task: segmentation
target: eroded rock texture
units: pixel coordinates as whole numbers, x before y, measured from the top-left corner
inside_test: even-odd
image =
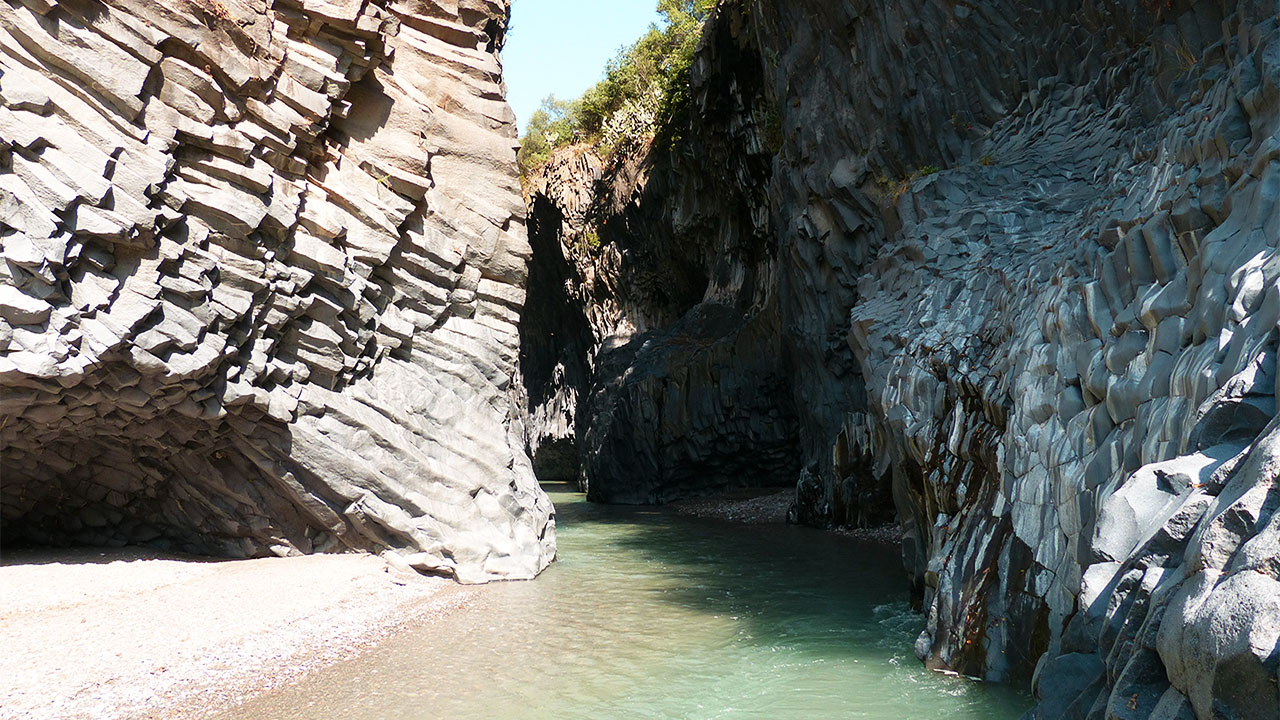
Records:
[[[149,543],[187,551],[234,556],[355,549],[391,550],[421,570],[470,581],[535,575],[555,553],[552,508],[536,485],[521,444],[511,400],[529,250],[513,159],[514,118],[504,99],[499,60],[509,4],[495,0],[172,0],[0,1],[0,244],[0,370],[4,540],[43,543]]]
[[[1039,718],[1276,717],[1280,712],[1280,513],[1277,345],[1280,340],[1280,35],[1274,2],[910,2],[745,0],[725,4],[709,25],[695,70],[694,106],[679,144],[650,150],[628,205],[600,201],[601,257],[616,254],[614,297],[679,315],[644,326],[657,366],[638,349],[616,366],[600,354],[589,413],[577,420],[585,479],[590,486],[622,486],[601,498],[666,499],[610,465],[625,446],[631,467],[734,467],[742,434],[723,421],[734,387],[758,387],[793,436],[797,519],[823,524],[866,524],[894,511],[906,534],[904,553],[916,600],[929,618],[916,650],[930,666],[996,679],[1035,677]],[[627,279],[663,271],[642,249],[667,247],[667,237],[681,237],[682,258],[706,283],[664,307]],[[714,348],[663,352],[661,337],[743,339],[747,327],[774,328],[719,357]],[[627,184],[622,166],[593,192],[604,198]],[[632,241],[637,216],[655,218],[652,241]],[[694,492],[723,484],[711,473],[705,486],[689,478],[681,488]],[[737,212],[736,197],[764,200]],[[764,156],[764,169],[740,172]]]

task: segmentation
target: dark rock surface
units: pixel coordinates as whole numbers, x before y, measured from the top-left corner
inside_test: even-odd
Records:
[[[730,26],[717,26],[725,42],[708,44],[701,94],[687,116],[697,127],[673,153],[665,141],[622,149],[607,167],[585,147],[562,150],[536,178],[531,194],[530,227],[534,270],[553,263],[562,269],[553,283],[531,285],[529,307],[570,305],[587,323],[543,329],[527,323],[525,335],[573,338],[548,348],[527,342],[521,353],[531,399],[528,443],[536,464],[545,439],[573,438],[580,461],[578,475],[591,500],[630,503],[664,502],[736,487],[790,485],[799,469],[798,430],[784,366],[786,350],[767,275],[774,257],[765,193],[773,159],[756,142],[748,106],[762,94],[764,78],[756,59],[731,38]],[[567,371],[538,385],[536,369],[554,357]]]
[[[929,619],[916,650],[929,666],[994,679],[1034,680],[1041,701],[1031,717],[1277,717],[1280,620],[1276,405],[1280,327],[1280,36],[1274,2],[911,2],[743,0],[724,4],[709,25],[695,65],[692,110],[674,146],[655,145],[580,178],[566,165],[555,166],[533,202],[578,209],[558,248],[571,267],[562,285],[588,318],[602,316],[581,366],[593,369],[589,403],[580,379],[573,419],[585,482],[594,498],[652,502],[721,489],[753,437],[729,408],[773,409],[791,445],[768,470],[796,483],[795,519],[816,524],[868,526],[896,512],[915,599]],[[594,227],[602,244],[596,251],[574,250],[574,239]]]
[[[504,99],[498,51],[510,7],[502,1],[176,0],[172,2],[7,0],[0,7],[0,391],[4,543],[155,545],[182,551],[237,556],[359,549],[393,552],[420,570],[472,581],[535,576],[554,556],[553,508],[536,484],[521,444],[513,401],[528,249],[514,161],[514,118]]]
[[[777,368],[777,326],[758,317],[749,322],[738,309],[710,302],[697,305],[669,329],[638,334],[625,345],[601,353],[588,409],[590,419],[582,443],[589,500],[633,504],[657,503],[731,488],[776,485],[792,476],[795,453],[794,422],[784,414],[787,387]]]

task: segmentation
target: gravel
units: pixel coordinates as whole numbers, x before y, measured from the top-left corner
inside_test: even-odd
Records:
[[[788,509],[795,496],[794,489],[778,491],[771,489],[749,489],[734,491],[711,497],[678,501],[671,504],[678,514],[755,525],[785,524]],[[875,543],[893,547],[900,547],[902,538],[901,530],[895,523],[868,528],[832,527],[830,531],[866,542]]]
[[[402,628],[430,622],[466,605],[476,592],[444,579],[401,572],[376,556],[360,554],[221,561],[165,556],[134,549],[4,553],[0,570],[0,718],[52,720],[58,718],[200,718],[234,706],[255,695],[294,680],[311,670],[355,656]]]
[[[753,489],[734,491],[711,497],[678,501],[671,504],[677,513],[696,517],[724,520],[747,524],[785,524],[787,510],[796,493],[791,489],[779,491],[775,489]]]

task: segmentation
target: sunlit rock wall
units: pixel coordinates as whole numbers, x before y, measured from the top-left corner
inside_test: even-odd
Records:
[[[514,164],[514,117],[506,104],[499,57],[509,6],[499,0],[255,0],[0,2],[0,384],[0,434],[4,541],[49,544],[146,544],[235,557],[358,549],[392,551],[420,570],[471,581],[534,576],[555,554],[552,509],[533,479],[510,401],[529,251]]]

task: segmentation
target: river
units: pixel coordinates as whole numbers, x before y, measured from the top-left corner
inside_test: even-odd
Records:
[[[680,516],[668,509],[597,506],[561,486],[549,488],[557,508],[559,559],[534,582],[499,583],[483,588],[474,604],[435,623],[394,637],[363,656],[308,675],[300,683],[269,693],[223,716],[224,720],[430,719],[599,720],[608,718],[821,720],[826,718],[1014,720],[1031,705],[1030,698],[1018,689],[926,672],[910,650],[924,620],[909,610],[901,566],[894,550],[815,530],[782,526],[752,527]]]

